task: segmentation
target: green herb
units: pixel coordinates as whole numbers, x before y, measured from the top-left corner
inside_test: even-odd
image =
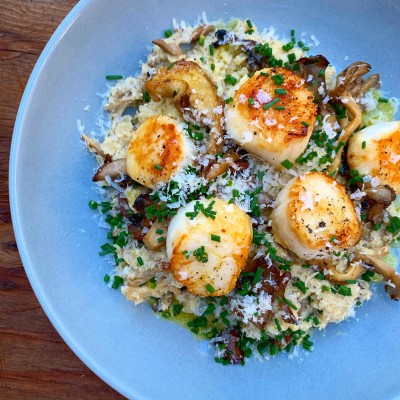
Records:
[[[110,286],[114,289],[117,289],[119,286],[123,284],[123,278],[122,278],[119,276],[114,276],[114,280],[112,286]]]
[[[207,263],[208,261],[208,255],[205,251],[205,247],[203,246],[202,246],[194,251],[193,252],[194,257],[195,255],[196,260],[203,263]]]
[[[301,124],[306,127],[309,127],[310,126],[307,122],[303,121],[302,120]]]
[[[198,40],[198,44],[201,46],[205,45],[204,44],[205,38],[203,35],[201,35]]]
[[[212,314],[216,309],[216,307],[213,303],[209,303],[207,307],[205,311],[204,311],[202,315],[204,316]]]
[[[387,225],[385,229],[394,235],[397,235],[400,229],[400,218],[396,216],[390,218],[388,226]]]
[[[208,282],[205,287],[207,291],[211,294],[213,294],[215,291],[214,287],[210,284]]]
[[[276,318],[274,318],[274,321],[278,330],[278,331],[282,331],[282,329],[278,319]]]
[[[92,200],[90,200],[88,204],[88,206],[92,209],[97,209],[99,205],[96,201]]]
[[[139,265],[139,266],[143,266],[144,264],[143,259],[141,257],[137,257],[137,261]]]
[[[221,241],[221,237],[219,235],[211,234],[211,240],[214,241],[219,242]]]
[[[288,55],[288,59],[289,63],[293,64],[294,63],[296,59],[296,55],[294,53],[291,53]]]
[[[294,44],[291,42],[288,43],[282,46],[282,50],[287,51],[285,52],[292,50],[294,48]]]
[[[282,74],[276,74],[274,75],[270,78],[274,81],[275,85],[279,85],[278,86],[282,85],[284,81],[284,76],[283,78]]]
[[[151,101],[151,97],[149,93],[146,90],[143,94],[143,101],[144,99],[145,103],[149,103]]]
[[[107,274],[105,274],[103,278],[104,282],[108,283],[110,280],[110,276]]]
[[[118,80],[123,79],[123,76],[121,75],[107,75],[106,78],[108,80]]]
[[[374,231],[377,231],[381,228],[382,224],[380,223],[378,223],[374,225],[373,228]]]
[[[157,241],[157,242],[162,243],[164,240],[165,242],[165,237],[162,236],[158,238]]]
[[[174,65],[174,63],[170,63],[167,67],[167,70],[170,70]]]
[[[366,141],[363,141],[362,144],[362,149],[365,149],[366,147],[366,143],[367,145]]]
[[[212,57],[214,54],[214,48],[213,44],[210,44],[209,47],[209,52]]]
[[[248,98],[248,104],[252,106],[256,103],[255,102],[253,98]]]
[[[162,234],[163,232],[163,230],[161,229],[157,229],[156,232],[158,234]]]
[[[247,18],[246,23],[249,28],[253,28],[253,26],[250,20],[248,19]]]
[[[330,287],[329,286],[323,285],[322,288],[323,291],[330,291]]]
[[[284,300],[289,306],[290,307],[295,310],[297,310],[297,308],[291,301],[286,298],[284,298]]]
[[[231,103],[233,100],[233,98],[231,97],[226,99],[223,101],[227,104]]]
[[[323,272],[319,272],[319,273],[315,275],[315,279],[322,280],[326,279],[325,278],[325,276]]]
[[[282,162],[281,163],[282,166],[287,169],[291,169],[294,165],[292,162],[286,159],[287,160],[285,160]]]
[[[200,61],[204,64],[206,63],[206,61],[205,57],[200,57]]]
[[[304,282],[299,280],[300,281],[295,282],[293,285],[296,287],[304,294],[306,293],[308,289],[305,284]]]
[[[262,276],[263,270],[263,268],[259,267],[258,267],[254,276],[253,280],[253,284],[257,284],[260,280]]]
[[[352,295],[351,288],[344,286],[340,286],[339,290],[338,288],[338,293],[344,296],[350,296]]]
[[[211,63],[213,64],[210,65],[211,71],[215,71],[215,64]]]
[[[277,110],[285,110],[285,106],[275,106],[274,109]]]
[[[162,166],[158,165],[159,164],[154,164],[154,168],[160,171],[163,169]]]
[[[358,282],[355,280],[346,280],[346,283],[349,284],[355,284]]]
[[[277,88],[279,89],[275,89],[274,92],[276,94],[286,95],[287,94],[287,90],[285,89]]]
[[[361,276],[361,278],[365,281],[370,282],[372,277],[375,275],[373,271],[371,270],[366,270]]]
[[[171,37],[173,34],[172,30],[168,29],[170,30],[166,30],[164,33],[164,36],[167,38]]]
[[[227,84],[231,85],[235,85],[237,82],[237,78],[234,77],[228,74],[227,74],[225,78],[224,77],[224,82]]]
[[[387,98],[379,97],[378,99],[378,103],[379,102],[387,103],[389,100]]]
[[[280,98],[275,98],[275,99],[265,104],[264,103],[263,109],[266,110],[271,107],[278,103],[280,100]]]
[[[260,71],[260,75],[265,76],[263,77],[268,77],[271,75],[269,73],[261,72]]]

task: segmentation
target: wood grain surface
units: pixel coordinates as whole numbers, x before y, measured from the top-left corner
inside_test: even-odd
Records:
[[[124,399],[89,370],[72,352],[54,329],[41,308],[32,290],[23,268],[19,255],[12,228],[8,192],[8,173],[9,153],[14,123],[20,100],[30,74],[44,46],[62,20],[77,2],[76,0],[0,0],[0,178],[1,182],[0,189],[0,399]]]

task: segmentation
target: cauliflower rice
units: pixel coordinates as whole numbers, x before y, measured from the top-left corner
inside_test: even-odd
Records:
[[[356,278],[340,282],[331,277],[335,273],[317,261],[302,259],[281,244],[271,229],[270,215],[278,195],[288,182],[313,170],[326,174],[338,151],[339,137],[352,117],[329,119],[330,114],[318,115],[305,151],[295,161],[276,167],[236,147],[241,161],[232,165],[209,182],[201,170],[221,159],[221,155],[206,157],[213,124],[200,113],[183,114],[169,96],[154,100],[145,86],[161,67],[168,69],[180,60],[196,63],[216,86],[216,94],[223,104],[213,112],[224,116],[224,109],[231,107],[236,92],[255,72],[250,63],[250,50],[246,51],[243,42],[252,41],[273,51],[265,67],[282,67],[296,72],[295,63],[316,50],[300,40],[296,40],[293,30],[288,41],[279,40],[272,28],[259,31],[251,22],[234,19],[226,23],[219,21],[208,31],[194,40],[181,54],[173,55],[156,45],[151,50],[138,76],[118,80],[110,89],[105,107],[110,119],[110,127],[101,142],[84,137],[100,165],[127,158],[132,137],[141,124],[156,116],[167,116],[176,121],[180,130],[188,136],[195,156],[193,161],[165,183],[160,183],[156,189],[147,189],[123,174],[117,177],[107,176],[98,180],[98,189],[105,200],[100,203],[92,201],[88,204],[98,211],[103,225],[109,228],[109,242],[102,246],[101,254],[109,258],[116,268],[104,277],[109,287],[120,288],[126,297],[137,304],[146,302],[166,319],[173,319],[185,325],[200,338],[209,338],[215,349],[215,360],[224,364],[242,363],[253,354],[265,358],[298,345],[311,350],[310,334],[313,329],[324,329],[328,323],[337,323],[355,315],[356,308],[371,297],[370,282],[382,280],[381,274],[364,260],[357,261],[362,270]],[[148,210],[152,205],[164,210],[164,217],[169,221],[179,209],[207,196],[216,197],[237,206],[249,216],[253,229],[253,237],[247,264],[236,281],[234,289],[224,296],[200,296],[190,293],[169,268],[170,259],[164,245],[155,251],[143,244],[143,238],[159,215]],[[395,201],[381,212],[379,222],[366,219],[366,186],[378,187],[380,180],[372,176],[363,176],[342,166],[335,180],[344,186],[354,206],[361,228],[361,236],[355,245],[335,254],[329,261],[338,273],[343,273],[356,254],[364,254],[381,259],[390,256],[388,245],[398,234],[399,205]],[[397,107],[395,98],[383,100],[377,84],[355,99],[363,113],[361,127],[392,120]],[[332,103],[330,96],[336,85],[336,69],[330,65],[323,70],[324,86],[315,80],[320,98],[319,109]],[[182,23],[165,33],[164,43],[171,46],[178,43],[189,43],[197,27]],[[342,97],[334,106],[336,115],[345,110],[346,98]],[[152,202],[139,211],[138,203],[144,196]],[[263,47],[252,47],[252,55],[262,55]],[[135,109],[134,116],[124,113],[129,106]],[[151,222],[147,227],[139,225],[144,217]],[[225,131],[225,154],[230,137]],[[244,97],[243,101],[251,106],[254,99]],[[302,85],[316,77],[303,77]],[[259,104],[268,104],[260,93]],[[304,198],[305,207],[312,208],[308,199]],[[132,226],[142,229],[140,236]],[[394,286],[389,280],[385,285]]]

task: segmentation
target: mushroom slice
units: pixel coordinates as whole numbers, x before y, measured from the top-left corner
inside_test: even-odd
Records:
[[[87,136],[88,135],[82,134],[81,139],[85,142],[87,146],[91,151],[96,153],[104,159],[106,159],[108,155],[101,149],[101,147],[100,143],[96,140]]]
[[[364,268],[360,262],[351,262],[348,266],[343,272],[339,272],[334,265],[327,264],[323,266],[322,270],[328,270],[331,272],[325,276],[329,281],[340,284],[346,283],[346,281],[351,280],[355,280],[364,272]]]
[[[385,289],[388,294],[392,299],[397,301],[400,300],[400,275],[392,268],[384,262],[376,257],[369,255],[365,254],[357,253],[355,258],[362,261],[366,264],[371,266],[376,273],[380,275],[384,278],[386,282]]]
[[[336,152],[336,154],[328,170],[329,176],[335,177],[339,170],[341,163],[343,151],[345,145],[348,141],[353,132],[359,127],[362,122],[362,112],[359,105],[356,102],[348,93],[343,96],[346,97],[347,101],[344,105],[352,117],[352,119],[347,125],[337,140],[338,146],[341,146],[340,150]]]
[[[200,123],[210,128],[210,135],[208,149],[208,154],[214,155],[221,152],[224,143],[223,136],[223,110],[224,102],[218,97],[216,88],[210,77],[205,73],[199,65],[194,62],[188,61],[177,61],[167,68],[161,67],[145,84],[147,90],[155,102],[159,101],[163,98],[172,98],[174,104],[183,117],[186,116],[197,123]]]
[[[347,92],[351,93],[353,88],[360,83],[360,78],[370,71],[371,67],[368,63],[360,61],[353,63],[338,74],[337,79],[337,83],[335,89],[330,92],[330,97],[335,98],[346,97],[342,96]]]
[[[179,45],[180,44],[172,43],[174,42],[168,43],[162,39],[156,39],[151,42],[161,48],[163,51],[170,55],[175,56],[180,56],[185,54]]]
[[[378,203],[380,203],[387,207],[388,206],[396,199],[396,194],[394,190],[388,185],[379,185],[374,188],[370,188],[364,189],[365,194],[366,192],[367,197],[374,201]]]
[[[113,180],[119,178],[122,174],[127,175],[126,164],[126,159],[118,159],[111,162],[105,163],[99,167],[92,179],[95,182],[101,181],[106,179],[106,176],[109,176]]]
[[[161,48],[165,52],[170,55],[175,57],[184,55],[186,53],[182,50],[181,45],[184,44],[188,44],[192,43],[200,38],[200,36],[204,36],[210,33],[214,30],[214,25],[201,25],[196,28],[192,33],[187,41],[183,41],[179,42],[171,41],[168,43],[163,39],[159,38],[152,41],[152,43]]]
[[[150,228],[143,238],[143,243],[148,250],[157,251],[164,247],[166,243],[165,239],[167,234],[168,226],[169,221],[163,220],[161,223],[156,220]],[[157,232],[161,232],[160,234]]]

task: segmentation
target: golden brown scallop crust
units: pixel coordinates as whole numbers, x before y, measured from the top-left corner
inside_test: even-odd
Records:
[[[150,118],[141,125],[134,134],[129,145],[127,159],[127,170],[128,174],[131,178],[147,187],[154,188],[161,182],[167,182],[176,173],[187,154],[187,149],[183,133],[179,131],[177,123],[174,119],[164,116],[156,116]]]

